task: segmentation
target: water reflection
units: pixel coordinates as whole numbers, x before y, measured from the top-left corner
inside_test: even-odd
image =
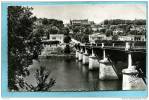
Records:
[[[31,73],[32,73],[41,65],[47,68],[47,70],[51,73],[49,79],[52,77],[52,78],[56,79],[56,83],[54,87],[52,87],[52,91],[87,91],[104,90],[121,90],[122,84],[121,80],[107,81],[105,81],[99,80],[99,71],[98,69],[90,71],[88,69],[88,65],[83,65],[82,62],[79,61],[74,58],[68,59],[61,58],[57,57],[52,57],[54,58],[47,58],[49,59],[43,58],[42,59],[41,57],[40,62],[34,62],[30,69]],[[26,80],[33,84],[36,84],[35,80],[32,78],[34,78],[32,74],[31,74]]]
[[[82,65],[82,73],[84,76],[88,76],[88,67],[84,65]]]

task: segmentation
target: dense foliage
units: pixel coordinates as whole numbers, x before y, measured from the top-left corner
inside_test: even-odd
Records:
[[[55,85],[56,82],[55,81],[53,78],[51,78],[48,80],[50,74],[45,68],[45,67],[40,66],[40,68],[38,69],[36,69],[35,74],[34,74],[37,85],[30,84],[23,79],[23,77],[19,76],[16,77],[16,83],[17,81],[16,86],[18,87],[20,91],[32,91],[30,92],[37,91],[50,91],[51,87]]]
[[[65,27],[64,26],[63,21],[54,19],[49,19],[45,18],[41,19],[42,18],[38,19],[37,23],[39,20],[40,24],[37,26],[41,26],[40,25],[44,28],[44,32],[45,34],[43,35],[46,35],[48,40],[50,38],[50,34],[63,34],[61,30]]]
[[[66,42],[66,45],[64,49],[64,53],[66,54],[70,54],[71,50],[70,52],[70,48],[69,43],[71,42],[71,38],[69,34],[69,29],[68,28],[64,28],[62,31],[64,35],[64,40],[63,40],[65,44]]]
[[[73,33],[72,38],[76,39],[76,40],[81,42],[84,43],[89,43],[89,35],[85,34],[81,33],[83,34],[74,34]]]
[[[104,20],[103,24],[104,22],[104,25],[108,25],[108,24],[112,25],[125,24],[129,24],[127,25],[131,24],[142,25],[146,25],[146,20],[141,19],[139,20],[140,19],[136,20],[126,20],[118,19],[115,19],[111,20]]]
[[[9,6],[8,9],[8,86],[10,90],[18,90],[17,86],[16,85],[17,82],[16,81],[18,76],[24,76],[29,75],[28,67],[31,63],[32,65],[32,59],[38,59],[38,55],[40,54],[42,48],[41,43],[41,34],[40,36],[41,30],[39,30],[33,31],[33,26],[34,22],[36,19],[36,17],[33,17],[31,12],[32,8],[28,7],[14,6]]]

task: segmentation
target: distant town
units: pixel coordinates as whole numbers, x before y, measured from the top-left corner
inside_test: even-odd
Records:
[[[71,36],[72,37],[77,40],[82,42],[83,43],[95,43],[99,41],[107,40],[118,41],[146,41],[146,20],[142,19],[128,20],[117,19],[109,20],[105,20],[99,24],[97,24],[93,21],[90,21],[87,19],[74,20],[76,19],[70,20],[70,23],[66,24],[63,24],[63,21],[58,20],[54,19],[45,19],[47,18],[41,19],[41,18],[36,21],[35,20],[35,25],[39,27],[44,27],[45,31],[47,31],[43,33],[46,33],[44,38],[48,37],[51,40],[57,40],[61,42],[63,42],[64,36],[66,32],[65,31],[67,30]],[[47,26],[44,26],[45,25]]]

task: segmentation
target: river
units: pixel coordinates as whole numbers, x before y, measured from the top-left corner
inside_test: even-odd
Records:
[[[37,68],[41,67],[39,66],[44,66],[50,74],[51,75],[47,78],[49,79],[52,78],[56,80],[55,87],[54,85],[51,89],[51,91],[90,91],[107,90],[122,90],[122,80],[115,80],[107,81],[99,80],[98,75],[99,75],[99,71],[98,69],[90,71],[88,69],[88,65],[84,65],[73,57],[71,58],[56,57],[53,57],[49,58],[40,58],[39,61],[41,62],[34,60],[32,65],[29,66],[31,74],[26,78],[26,81],[30,84],[36,85],[36,82],[33,74]]]

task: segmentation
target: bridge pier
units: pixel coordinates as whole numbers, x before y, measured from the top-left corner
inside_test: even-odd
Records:
[[[80,50],[76,49],[76,58],[79,58],[79,51]]]
[[[87,56],[89,56],[85,47],[85,53],[83,55],[83,64],[88,64],[89,62],[89,57]]]
[[[107,80],[118,79],[118,75],[117,75],[115,67],[113,66],[112,65],[109,61],[107,57],[106,58],[106,53],[104,48],[103,49],[103,59],[98,62],[100,62],[99,73],[99,79],[103,80]],[[104,45],[103,43],[102,46],[103,48],[104,46]]]
[[[131,52],[129,52],[128,55],[128,68],[127,69],[123,69],[122,71],[123,75],[123,79],[122,88],[124,90],[142,90],[146,89],[146,85],[142,78],[138,77],[139,72],[136,70],[136,66],[134,66],[132,65],[132,61]]]
[[[78,60],[81,61],[82,61],[83,57],[83,48],[81,48],[81,52],[80,50],[78,56],[79,54],[79,56]]]
[[[93,68],[98,68],[99,67],[99,63],[97,58],[96,57],[94,53],[93,48],[92,47],[92,53],[90,57],[89,55],[89,70],[93,70]]]

